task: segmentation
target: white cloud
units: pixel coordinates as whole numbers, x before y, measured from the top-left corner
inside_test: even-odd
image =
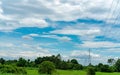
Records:
[[[65,27],[62,29],[55,30],[50,32],[52,34],[57,34],[70,35],[75,35],[80,37],[80,40],[93,40],[96,36],[101,34],[101,29],[97,27],[98,28],[94,27],[83,28],[85,27],[81,28],[78,27],[78,26],[82,27],[80,25],[77,25],[77,29],[75,26],[70,26],[72,27],[68,26],[70,27]]]
[[[26,18],[21,20],[20,19],[20,24],[25,26],[26,27],[37,27],[41,28],[48,27],[48,25],[46,21],[38,18],[39,19],[35,18]]]
[[[23,39],[33,40],[33,37],[39,37],[41,35],[32,33],[27,35],[22,36]]]
[[[85,59],[89,58],[89,52],[85,51],[78,50],[74,50],[71,52],[71,56],[76,58]],[[91,53],[90,54],[92,58],[97,58],[101,56],[99,54]]]
[[[1,0],[0,7],[0,17],[3,17],[0,20],[2,20],[5,22],[1,24],[1,26],[0,30],[5,31],[7,30],[8,31],[21,27],[38,27],[42,28],[50,26],[45,20],[46,19],[48,19],[58,21],[58,20],[63,21],[69,21],[79,19],[85,18],[100,19],[104,20],[109,12],[110,14],[109,10],[112,2],[112,0],[108,1],[110,2],[103,0],[96,0],[98,1],[92,0],[83,0],[85,1],[79,0],[60,0],[50,0],[52,1],[46,0],[38,0],[34,1],[30,0],[23,0],[17,1],[19,0],[13,1],[5,0]],[[118,3],[116,2],[118,1],[114,1],[114,4]],[[80,32],[76,30],[75,32]],[[13,23],[10,23],[11,22]]]
[[[22,36],[23,39],[33,40],[34,37],[39,37],[41,35],[32,33],[27,35]]]
[[[30,34],[22,36],[23,39],[33,39],[33,37],[38,37],[49,38],[56,39],[60,41],[71,41],[72,39],[70,37],[64,36],[51,35],[45,35],[33,34]]]
[[[64,36],[50,35],[42,35],[39,37],[49,38],[58,39],[56,40],[65,41],[71,41],[72,39],[70,37]]]
[[[29,58],[35,58],[39,56],[42,56],[40,57],[45,56],[49,56],[52,54],[48,51],[50,50],[46,48],[42,48],[40,45],[34,44],[36,45],[31,44],[27,44],[23,43],[22,45],[22,43],[18,44],[13,44],[9,43],[3,44],[5,43],[1,44],[0,45],[0,55],[1,57],[14,58],[22,57]]]
[[[11,54],[13,58],[14,57],[23,57],[32,58],[45,56],[50,56],[52,54],[47,54],[40,52],[27,51],[23,51],[21,52],[17,53],[19,54]]]
[[[101,31],[102,30],[93,28],[89,29],[80,29],[68,28],[64,28],[60,30],[55,30],[50,32],[50,33],[57,34],[61,34],[72,35],[76,35],[83,36],[88,35],[99,34]]]
[[[33,59],[33,58],[47,56],[51,56],[51,54],[49,53],[45,54],[47,53],[40,52],[28,51],[14,52],[12,52],[12,51],[8,53],[9,52],[4,51],[0,51],[0,55],[1,57],[14,58],[24,57],[25,58],[29,58]]]
[[[39,34],[29,34],[29,36],[34,37],[39,37]]]
[[[22,36],[23,39],[31,40],[34,39],[30,36],[24,35],[26,36]]]
[[[9,47],[7,48],[12,47],[15,45],[11,43],[0,43],[0,47]]]
[[[83,44],[77,46],[83,47],[92,48],[108,48],[119,47],[120,45],[120,43],[107,42],[103,41],[104,42],[99,41],[101,42],[88,41],[84,41],[86,42],[83,42]]]

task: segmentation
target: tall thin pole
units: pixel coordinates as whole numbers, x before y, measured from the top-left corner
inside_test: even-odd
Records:
[[[89,48],[89,65],[91,65],[91,50]]]

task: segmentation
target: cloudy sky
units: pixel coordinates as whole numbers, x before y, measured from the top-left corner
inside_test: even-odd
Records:
[[[91,51],[92,63],[94,64],[99,62],[106,63],[108,58],[116,58],[120,57],[120,14],[119,16],[120,10],[120,1],[118,0],[65,0],[0,0],[0,57],[3,57],[7,59],[11,59],[21,57],[29,58],[33,59],[39,56],[47,56],[60,53],[62,55],[63,59],[67,59],[74,58],[78,59],[80,63],[87,63],[88,53],[89,48]]]

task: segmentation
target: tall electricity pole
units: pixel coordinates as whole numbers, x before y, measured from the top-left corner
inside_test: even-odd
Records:
[[[88,56],[89,64],[90,66],[91,64],[91,50],[89,49],[88,53],[89,51],[89,58]]]

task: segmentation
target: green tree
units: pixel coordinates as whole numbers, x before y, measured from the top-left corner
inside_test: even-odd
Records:
[[[27,65],[27,61],[23,58],[19,58],[18,63],[17,61],[17,66],[21,67],[25,67]]]
[[[111,72],[109,65],[103,65],[101,68],[101,72]]]
[[[40,64],[38,72],[41,74],[50,74],[50,75],[55,71],[55,67],[54,63],[53,63],[49,61],[45,61]]]
[[[65,61],[61,61],[60,66],[61,64],[60,69],[65,70],[69,69],[69,66],[67,62]]]
[[[71,63],[76,64],[78,64],[78,61],[76,59],[72,59],[71,62]]]
[[[0,63],[3,64],[5,63],[5,60],[2,58],[0,58]]]
[[[116,70],[118,72],[120,72],[120,59],[118,59],[115,64]]]
[[[68,63],[67,66],[68,64],[68,69],[72,70],[74,66],[74,64],[72,63],[66,62]]]
[[[55,64],[57,69],[59,69],[61,65],[60,66],[61,60],[61,55],[59,54],[55,57],[54,62]]]
[[[37,57],[39,58],[36,58],[34,62],[35,62],[35,66],[38,66],[41,62],[42,64],[43,58],[41,57]]]
[[[74,64],[73,66],[73,70],[82,70],[83,68],[84,67],[80,64]]]
[[[95,70],[93,67],[88,67],[87,70],[87,75],[96,75]]]
[[[104,64],[100,63],[96,66],[96,70],[101,72],[101,70],[103,66],[103,65]]]
[[[110,60],[109,58],[107,62],[110,63],[108,64],[112,66],[115,62],[115,60],[111,58]]]

